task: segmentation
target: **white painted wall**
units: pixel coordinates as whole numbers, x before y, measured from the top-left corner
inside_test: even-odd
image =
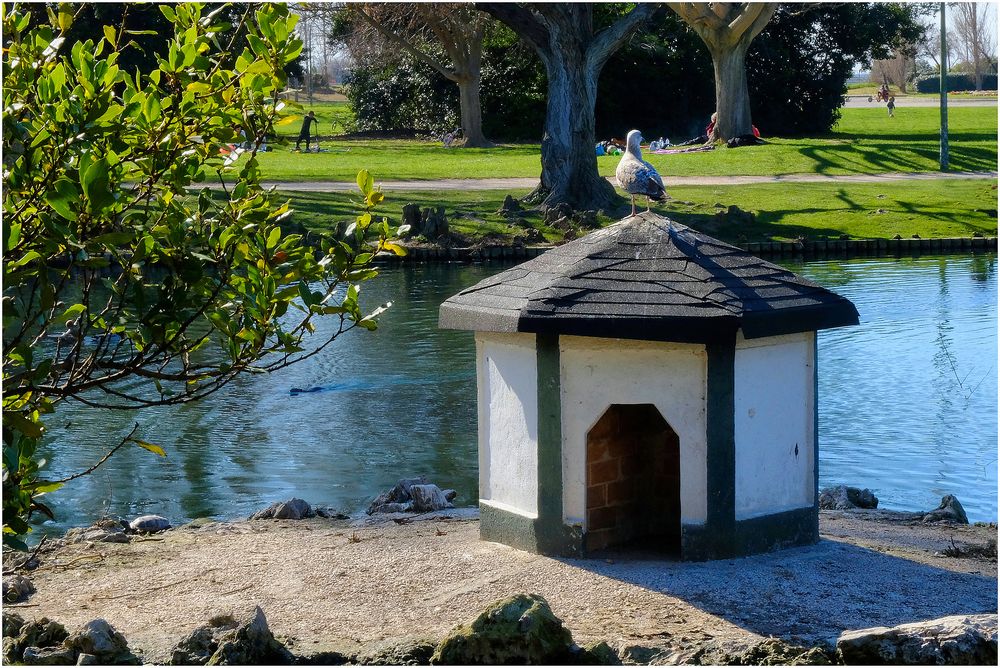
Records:
[[[706,408],[707,356],[703,345],[680,344],[586,337],[560,337],[564,508],[564,519],[569,524],[584,524],[586,501],[586,434],[612,404],[653,404],[679,437],[680,449],[682,523],[703,523],[706,518]]]
[[[736,514],[738,520],[813,505],[815,492],[814,473],[815,365],[813,332],[751,340],[738,339],[735,360]]]
[[[535,336],[528,334],[504,334],[476,332],[479,427],[480,502],[497,506],[509,511],[533,517],[537,516],[538,411]]]

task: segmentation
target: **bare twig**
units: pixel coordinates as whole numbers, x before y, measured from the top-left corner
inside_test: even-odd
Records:
[[[38,544],[30,554],[18,564],[14,565],[11,569],[2,571],[4,576],[14,574],[16,571],[26,567],[28,563],[35,559],[47,540],[48,536],[43,536]]]
[[[133,436],[140,426],[137,421],[134,426],[127,436],[118,444],[104,455],[104,457],[91,467],[83,472],[75,474],[66,478],[51,482],[58,483],[65,483],[92,473],[112,456],[116,452],[125,445],[133,440]]]

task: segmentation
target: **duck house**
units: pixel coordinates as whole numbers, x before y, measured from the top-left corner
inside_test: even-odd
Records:
[[[818,541],[818,471],[816,333],[820,329],[858,324],[858,313],[851,302],[787,270],[654,213],[630,217],[486,279],[448,299],[440,308],[440,327],[475,331],[478,390],[478,436],[481,537],[538,553],[569,556],[634,547],[692,560],[723,558]]]

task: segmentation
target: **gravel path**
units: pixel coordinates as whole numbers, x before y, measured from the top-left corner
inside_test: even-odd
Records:
[[[866,183],[963,179],[997,178],[999,172],[993,171],[977,172],[926,172],[834,175],[816,174],[794,174],[770,176],[665,176],[668,186],[700,186],[772,183],[828,182],[839,183]],[[378,181],[384,191],[496,190],[530,190],[538,184],[538,178],[450,179]],[[268,181],[262,184],[266,187],[275,187],[283,191],[322,192],[344,192],[357,190],[355,182],[318,181]],[[613,177],[607,177],[610,182],[615,183]]]
[[[953,614],[997,611],[997,561],[935,557],[951,541],[982,544],[996,528],[882,524],[844,513],[822,513],[823,540],[818,545],[741,559],[701,563],[681,563],[620,554],[609,560],[550,559],[479,539],[476,519],[431,519],[404,525],[353,526],[329,520],[237,522],[178,529],[129,544],[73,545],[45,555],[42,566],[30,575],[38,591],[19,612],[27,617],[46,615],[73,627],[98,616],[106,618],[152,661],[164,660],[174,642],[218,612],[261,605],[275,633],[294,639],[294,650],[303,654],[324,649],[354,649],[368,642],[414,634],[440,638],[452,627],[475,616],[491,601],[519,592],[543,594],[580,642],[602,639],[621,646],[632,644],[666,647],[665,661],[682,662],[700,648],[741,648],[760,636],[774,635],[807,641],[831,640],[843,629],[895,624]]]

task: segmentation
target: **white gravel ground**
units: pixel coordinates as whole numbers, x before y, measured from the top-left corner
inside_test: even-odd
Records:
[[[351,650],[376,640],[417,634],[440,639],[451,627],[471,619],[490,602],[518,592],[543,594],[580,643],[601,639],[620,647],[632,644],[663,647],[662,662],[685,662],[700,648],[738,649],[768,634],[807,643],[831,641],[844,629],[896,624],[960,613],[997,612],[997,560],[945,558],[937,554],[951,542],[981,544],[996,536],[996,528],[903,524],[842,512],[822,512],[820,544],[741,559],[685,564],[617,553],[611,560],[550,559],[478,539],[478,521],[466,518],[435,518],[403,525],[354,526],[329,520],[239,522],[178,529],[129,544],[73,545],[48,553],[30,576],[38,591],[25,606],[10,606],[27,618],[46,615],[72,628],[98,616],[109,620],[151,662],[166,660],[171,644],[218,612],[261,605],[275,633],[293,640],[296,653],[324,649]]]

